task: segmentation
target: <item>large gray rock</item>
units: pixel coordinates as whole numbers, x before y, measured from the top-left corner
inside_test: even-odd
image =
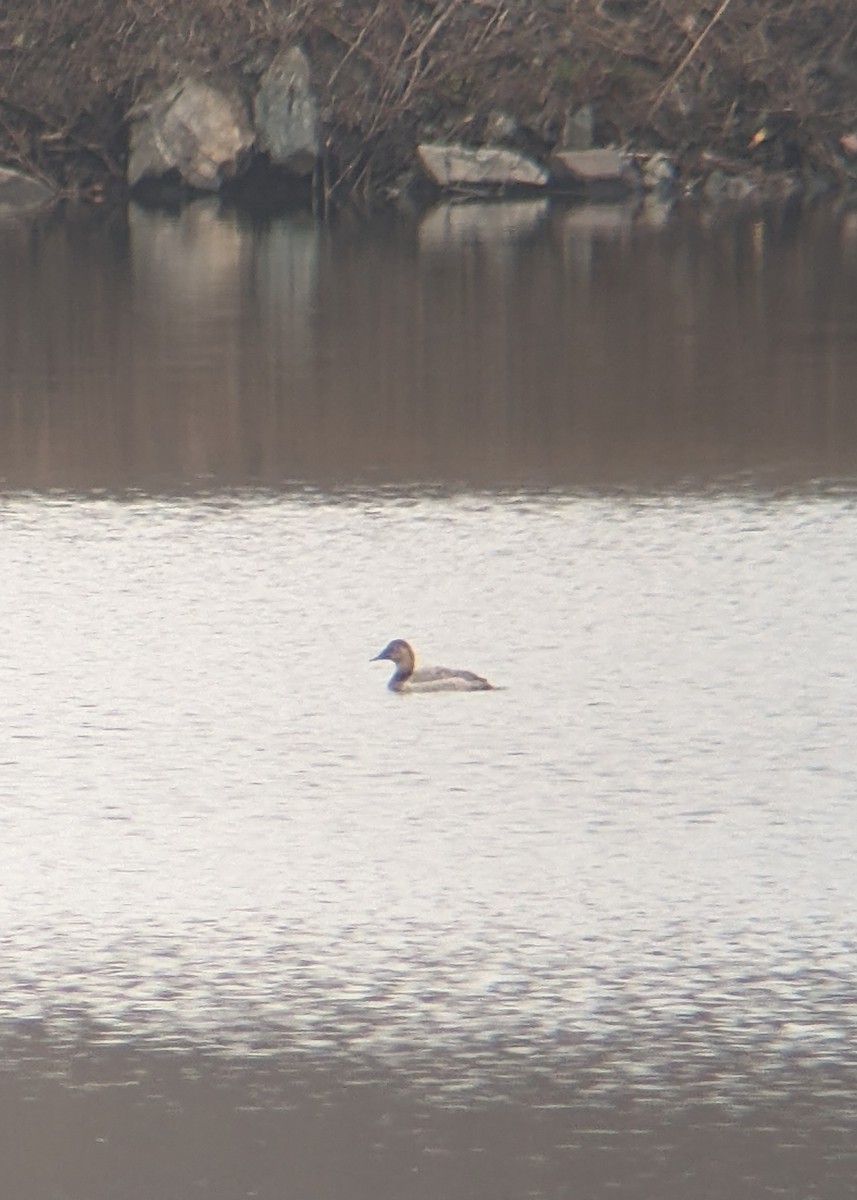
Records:
[[[620,196],[638,190],[641,185],[639,174],[632,159],[621,151],[608,148],[583,150],[558,150],[552,156],[550,162],[552,182],[558,189],[586,193],[600,193]]]
[[[174,170],[192,187],[210,191],[218,190],[223,182],[238,175],[245,164],[254,136],[242,103],[207,84],[191,80],[183,80],[162,91],[151,100],[136,105],[128,115],[131,123],[128,181],[132,187],[146,177],[159,178]]]
[[[53,202],[56,198],[56,193],[44,182],[13,168],[0,167],[0,215],[4,215],[27,211]]]
[[[258,148],[268,154],[272,162],[284,166],[299,176],[312,173],[319,154],[319,123],[317,102],[311,87],[309,62],[299,47],[291,47],[278,54],[261,80],[254,102],[254,117]]]
[[[493,146],[474,148],[456,144],[437,144],[425,143],[418,146],[417,151],[421,166],[431,180],[443,189],[499,191],[541,188],[545,186],[548,178],[547,172],[539,165],[525,156],[509,149]]]

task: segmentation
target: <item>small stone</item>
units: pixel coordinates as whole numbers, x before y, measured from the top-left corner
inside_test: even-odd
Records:
[[[514,118],[505,112],[498,110],[489,115],[485,128],[485,138],[489,143],[506,142],[511,141],[519,131],[518,125]]]

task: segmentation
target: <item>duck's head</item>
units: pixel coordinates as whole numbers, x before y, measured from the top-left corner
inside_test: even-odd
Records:
[[[395,639],[370,661],[390,660],[400,668],[412,669],[415,661],[414,653],[409,643],[402,639]]]

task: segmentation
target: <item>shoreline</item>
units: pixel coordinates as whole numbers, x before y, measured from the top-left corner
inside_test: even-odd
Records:
[[[0,54],[7,70],[0,91],[0,166],[35,180],[55,195],[97,200],[140,194],[176,201],[206,191],[328,212],[344,205],[367,209],[388,202],[420,202],[433,196],[505,195],[531,191],[593,199],[653,191],[714,201],[808,197],[857,188],[857,24],[834,2],[797,15],[786,3],[726,0],[707,13],[666,14],[662,3],[583,0],[579,3],[447,0],[443,3],[340,0],[225,10],[214,0],[180,0],[167,11],[143,13],[128,0],[111,7],[8,0],[0,19]],[[427,150],[443,151],[445,168],[427,165]],[[484,168],[486,156],[507,166]]]

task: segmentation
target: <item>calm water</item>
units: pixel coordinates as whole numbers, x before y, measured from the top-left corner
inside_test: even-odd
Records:
[[[321,230],[302,218],[254,227],[203,203],[180,215],[71,213],[38,225],[0,225],[0,602],[4,634],[0,651],[0,1159],[10,1193],[24,1200],[520,1200],[756,1200],[759,1196],[835,1200],[857,1195],[857,670],[857,223],[847,214],[663,219],[663,214],[489,206],[436,211],[423,221]],[[502,687],[491,694],[396,697],[385,690],[388,665],[368,661],[391,636],[410,637],[423,659],[477,669]]]

